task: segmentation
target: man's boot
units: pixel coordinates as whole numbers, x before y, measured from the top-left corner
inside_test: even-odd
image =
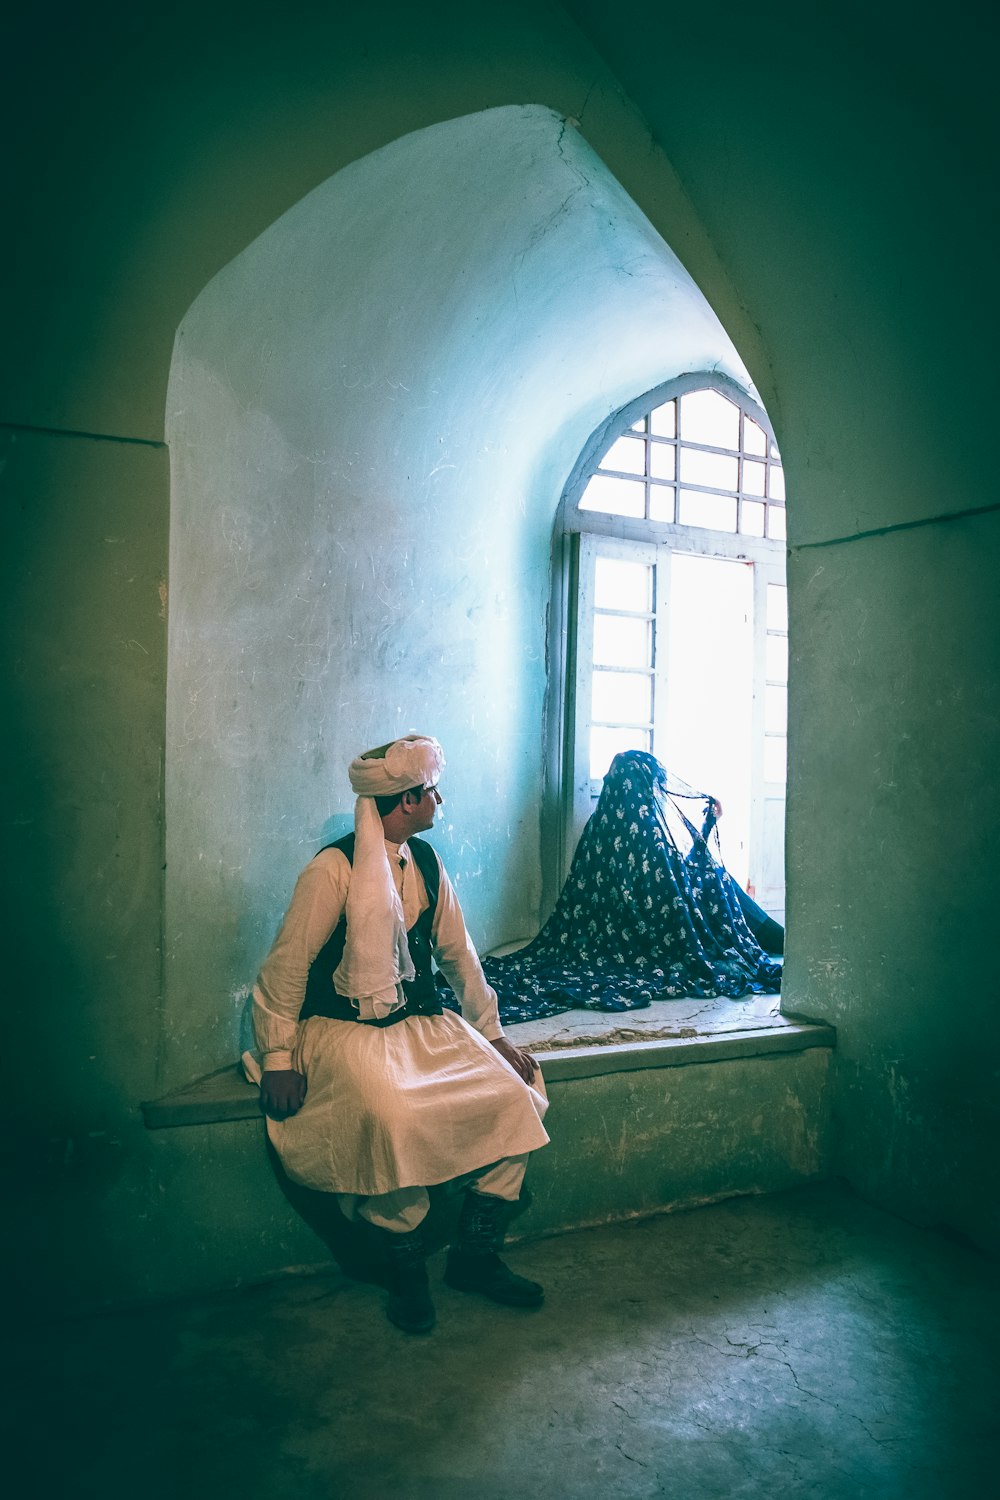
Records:
[[[388,1253],[389,1296],[386,1314],[392,1323],[407,1333],[426,1333],[433,1328],[435,1321],[435,1310],[430,1297],[422,1233],[419,1228],[409,1233],[382,1232]]]
[[[467,1190],[459,1218],[457,1243],[449,1250],[444,1278],[446,1284],[456,1290],[478,1292],[496,1302],[510,1306],[538,1307],[545,1298],[542,1285],[512,1273],[500,1258],[498,1251],[503,1242],[504,1229],[511,1205],[502,1199]]]

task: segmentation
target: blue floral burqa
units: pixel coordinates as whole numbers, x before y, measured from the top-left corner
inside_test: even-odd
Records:
[[[652,1001],[683,997],[716,998],[778,991],[782,961],[764,953],[744,920],[735,883],[722,865],[717,833],[704,837],[683,812],[681,801],[711,809],[712,799],[675,778],[649,753],[629,750],[614,757],[595,811],[586,825],[556,907],[539,934],[524,948],[508,956],[484,959],[484,969],[499,998],[501,1021],[511,1024],[579,1008],[619,1013],[648,1006]]]

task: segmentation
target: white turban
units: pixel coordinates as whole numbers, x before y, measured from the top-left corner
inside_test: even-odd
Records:
[[[338,993],[364,1003],[364,1011],[381,1019],[403,1000],[402,981],[412,979],[415,973],[407,944],[402,904],[389,868],[382,824],[374,798],[436,783],[445,764],[442,748],[434,738],[410,735],[357,757],[348,769],[352,788],[358,795],[355,807],[355,842],[352,872],[346,906],[347,933],[343,955],[333,978]]]
[[[352,788],[358,796],[371,797],[397,794],[415,787],[425,787],[437,781],[445,764],[442,748],[436,739],[411,734],[376,750],[365,752],[351,763],[349,773]]]

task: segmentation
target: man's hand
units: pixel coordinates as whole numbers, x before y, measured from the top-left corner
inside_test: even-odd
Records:
[[[505,1038],[501,1037],[492,1041],[492,1045],[516,1071],[523,1081],[530,1084],[537,1069],[537,1065],[534,1059],[528,1052],[516,1047]]]
[[[267,1070],[262,1073],[260,1084],[261,1103],[265,1114],[277,1120],[282,1120],[296,1113],[302,1106],[306,1093],[306,1078],[296,1070]]]

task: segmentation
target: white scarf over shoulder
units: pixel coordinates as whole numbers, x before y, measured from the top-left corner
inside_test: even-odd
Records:
[[[349,771],[351,785],[357,796],[355,808],[355,845],[351,879],[346,906],[347,933],[343,956],[333,977],[337,992],[359,1002],[363,1013],[382,1018],[403,1001],[402,981],[415,977],[408,947],[402,905],[389,867],[383,827],[374,798],[436,783],[445,764],[442,748],[435,738],[409,735],[376,752],[369,751],[352,761]]]

